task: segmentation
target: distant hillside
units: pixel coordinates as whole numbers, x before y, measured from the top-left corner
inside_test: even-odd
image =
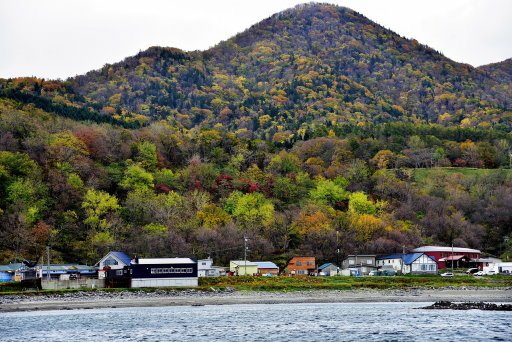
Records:
[[[494,79],[499,83],[500,83],[504,86],[508,86],[509,88],[512,81],[512,58],[503,61],[498,63],[494,63],[482,66],[477,68],[487,73]]]

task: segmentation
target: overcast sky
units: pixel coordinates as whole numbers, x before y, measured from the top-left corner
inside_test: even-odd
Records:
[[[257,22],[277,12],[304,2],[289,0],[143,0],[0,0],[0,78],[20,76],[33,76],[62,79],[102,67],[106,63],[113,63],[154,45],[176,47],[186,50],[203,50],[242,31]],[[512,57],[512,0],[340,0],[336,1],[323,1],[341,5],[354,9],[376,22],[408,38],[413,38],[441,52],[453,60],[477,66],[500,61]]]

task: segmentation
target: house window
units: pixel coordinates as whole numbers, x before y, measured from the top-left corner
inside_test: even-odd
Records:
[[[430,266],[429,264],[429,270],[431,271],[435,271],[435,265],[431,264]]]
[[[297,270],[296,273],[299,274],[305,274],[305,270]]]
[[[202,262],[202,265],[206,265],[206,262]]]
[[[117,259],[116,261],[114,258],[107,258],[104,262],[104,266],[118,265]]]
[[[308,267],[310,265],[312,265],[312,262],[308,261],[307,262]]]
[[[302,266],[302,262],[301,261],[297,261],[296,264],[298,266]]]

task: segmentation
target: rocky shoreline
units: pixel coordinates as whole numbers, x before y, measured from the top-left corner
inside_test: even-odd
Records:
[[[421,309],[440,309],[463,310],[474,310],[472,309],[491,311],[512,311],[512,304],[501,304],[478,302],[471,302],[455,303],[448,301],[440,301],[428,306]]]
[[[221,290],[211,289],[207,291],[191,289],[183,290],[161,289],[153,291],[100,291],[66,292],[32,296],[21,294],[0,296],[0,313],[7,312],[45,310],[63,310],[132,307],[145,307],[191,305],[195,306],[208,305],[265,304],[306,303],[338,303],[347,302],[351,303],[368,302],[437,302],[441,301],[460,302],[479,302],[512,303],[512,288],[459,288],[447,287],[439,289],[427,289],[421,288],[394,290],[379,290],[369,289],[347,290],[319,290],[284,292],[238,291],[231,288]]]

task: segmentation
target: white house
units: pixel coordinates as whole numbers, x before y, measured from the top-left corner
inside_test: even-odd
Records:
[[[202,259],[197,261],[198,267],[198,277],[203,277],[212,276],[211,274],[210,276],[210,271],[212,271],[213,261],[209,256],[207,259]]]
[[[397,272],[401,272],[405,274],[411,273],[412,274],[437,274],[437,264],[433,257],[431,257],[423,253],[411,253],[409,254],[394,254],[386,256],[378,257],[376,263],[379,269],[389,269],[391,268]]]
[[[111,251],[100,260],[96,265],[98,268],[98,278],[101,279],[106,277],[106,270],[110,269],[113,270],[121,270],[126,266],[130,266],[131,259],[126,253],[122,252],[115,251]]]
[[[209,257],[206,259],[202,259],[197,261],[198,265],[198,276],[201,277],[224,276],[225,276],[226,272],[224,268],[216,266],[213,266],[213,261],[214,260]]]

